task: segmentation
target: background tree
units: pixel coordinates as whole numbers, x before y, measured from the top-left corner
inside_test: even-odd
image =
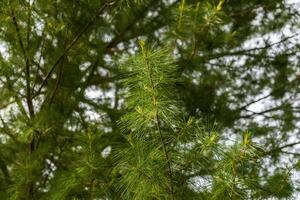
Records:
[[[299,56],[297,52],[299,45],[299,2],[276,0],[245,1],[241,0],[166,1],[158,0],[137,1],[123,0],[108,1],[60,0],[51,1],[39,0],[2,0],[0,8],[0,98],[1,119],[0,126],[1,141],[0,162],[0,199],[120,199],[167,198],[187,199],[234,198],[238,199],[285,198],[297,199],[299,158],[296,147],[299,143]],[[150,144],[131,143],[127,136],[133,134],[118,123],[132,113],[138,113],[127,96],[132,92],[127,80],[136,80],[137,85],[145,79],[131,79],[128,75],[135,70],[143,70],[142,65],[121,64],[123,59],[131,56],[132,63],[137,62],[143,53],[138,44],[142,40],[155,46],[151,49],[146,48],[145,52],[162,54],[148,61],[159,62],[153,66],[164,78],[165,68],[159,68],[160,64],[170,70],[172,66],[177,66],[174,74],[176,81],[166,79],[166,85],[172,85],[177,100],[167,105],[180,101],[178,119],[172,119],[172,124],[177,123],[177,128],[189,123],[189,119],[202,119],[201,123],[192,125],[193,129],[186,133],[187,138],[182,138],[185,142],[192,141],[200,134],[200,146],[183,157],[193,162],[189,167],[183,183],[176,179],[185,173],[173,173],[171,181],[174,188],[170,189],[170,177],[155,167],[167,164],[160,150],[155,152]],[[157,159],[146,162],[150,175],[160,174],[162,184],[166,181],[166,185],[159,185],[150,194],[150,188],[132,188],[134,174],[126,173],[123,166],[139,157],[139,150]],[[199,158],[191,155],[203,156],[203,149],[213,135],[214,123],[218,132],[212,155],[219,155],[219,160]],[[142,124],[137,123],[142,118],[130,118],[127,125],[136,131]],[[133,101],[143,112],[152,105],[142,101]],[[163,122],[163,132],[170,133],[174,127]],[[172,62],[164,66],[164,58],[172,56]],[[263,151],[251,145],[253,140],[263,147]],[[173,50],[168,54],[159,49],[166,46]],[[245,157],[240,153],[243,145],[247,145]],[[163,99],[168,90],[157,91]],[[168,151],[176,155],[175,144]],[[237,161],[239,171],[233,170]],[[252,133],[252,139],[249,138],[248,130]],[[148,95],[141,90],[139,95]],[[175,171],[174,162],[170,168]]]

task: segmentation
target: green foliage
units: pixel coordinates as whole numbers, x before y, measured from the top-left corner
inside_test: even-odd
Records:
[[[98,181],[98,177],[104,177],[109,169],[105,168],[108,167],[109,161],[105,160],[106,156],[100,155],[104,148],[99,142],[103,139],[101,134],[96,129],[92,128],[83,133],[78,133],[78,136],[76,138],[76,145],[71,148],[70,151],[75,151],[68,165],[69,167],[55,176],[57,177],[54,181],[53,188],[50,188],[50,199],[67,199],[75,196],[75,194],[87,199],[92,199],[96,196],[102,195],[106,193],[107,187],[103,183]]]
[[[121,181],[122,187],[125,192],[127,199],[166,199],[168,190],[173,195],[171,175],[171,167],[168,150],[166,146],[166,139],[171,140],[171,133],[162,129],[170,129],[175,128],[177,122],[173,119],[178,117],[179,112],[175,101],[171,99],[174,94],[174,85],[177,81],[175,75],[176,67],[173,63],[168,49],[163,49],[158,51],[148,50],[145,46],[144,42],[140,42],[141,52],[138,56],[132,58],[124,65],[130,70],[124,83],[128,88],[127,104],[128,114],[122,117],[120,122],[121,130],[130,131],[127,137],[130,145],[128,149],[121,150],[118,157],[120,161],[121,169],[125,174]]]
[[[286,173],[276,172],[276,173],[268,178],[267,182],[264,186],[265,190],[269,191],[271,195],[280,198],[285,198],[290,197],[293,191],[293,187],[290,179],[288,174]]]
[[[110,0],[106,1],[90,0],[25,0],[2,0],[0,7],[0,199],[30,200],[57,199],[173,199],[296,199],[299,191],[299,182],[296,178],[299,172],[299,155],[297,151],[299,127],[299,44],[298,38],[299,5],[280,0],[227,1],[223,0]]]
[[[165,199],[168,197],[166,188],[168,188],[169,181],[164,172],[166,167],[165,159],[163,153],[156,147],[151,147],[151,144],[144,142],[139,141],[133,142],[126,148],[121,148],[116,156],[116,160],[118,163],[117,168],[120,172],[122,177],[120,178],[118,186],[120,191],[122,195],[125,199]]]
[[[123,83],[128,87],[127,105],[128,113],[121,118],[120,125],[128,142],[128,146],[119,150],[116,157],[121,175],[120,182],[120,189],[123,193],[125,199],[176,199],[180,191],[183,196],[187,195],[182,187],[193,177],[200,178],[207,174],[213,174],[211,199],[221,199],[225,197],[229,199],[245,199],[247,187],[245,174],[249,173],[249,166],[256,167],[254,163],[259,158],[257,149],[251,143],[250,134],[246,133],[241,144],[227,150],[218,148],[218,134],[213,130],[207,129],[201,121],[189,118],[186,123],[181,117],[179,105],[175,100],[171,99],[177,91],[173,89],[176,82],[176,68],[173,64],[169,52],[164,49],[155,51],[146,49],[145,44],[141,42],[141,53],[129,59],[125,66],[130,70]],[[214,165],[213,173],[205,170]],[[186,175],[190,178],[182,178]]]

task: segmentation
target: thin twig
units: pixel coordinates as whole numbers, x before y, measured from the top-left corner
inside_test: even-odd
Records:
[[[264,151],[264,155],[269,155],[275,152],[277,152],[281,151],[281,150],[286,148],[295,146],[296,145],[300,144],[300,141],[296,142],[295,142],[284,145],[270,150],[265,152]]]

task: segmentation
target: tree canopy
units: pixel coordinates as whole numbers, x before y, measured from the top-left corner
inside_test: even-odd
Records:
[[[300,81],[299,54],[300,41],[299,20],[300,1],[290,0],[121,0],[2,0],[0,4],[0,199],[30,200],[51,199],[134,199],[138,200],[157,199],[299,199],[299,156]]]

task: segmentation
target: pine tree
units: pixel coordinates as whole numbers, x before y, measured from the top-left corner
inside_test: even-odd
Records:
[[[281,0],[242,1],[212,0],[195,1],[191,0],[80,0],[76,1],[68,0],[2,0],[0,4],[0,199],[30,200],[97,199],[164,199],[168,200],[183,199],[297,199],[299,183],[297,177],[299,170],[298,137],[299,99],[298,38],[299,4]],[[259,111],[254,111],[252,106],[264,102],[264,107]],[[275,35],[275,39],[268,36]]]

